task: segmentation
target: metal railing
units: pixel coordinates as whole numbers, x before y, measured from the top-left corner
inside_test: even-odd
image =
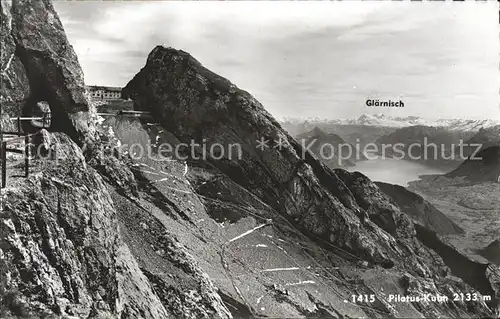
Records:
[[[7,180],[7,165],[6,158],[7,152],[21,153],[22,154],[23,152],[16,149],[11,149],[7,148],[7,144],[15,141],[24,139],[25,144],[24,148],[24,177],[29,177],[29,172],[30,150],[31,138],[39,132],[31,134],[29,134],[10,139],[6,141],[2,141],[1,144],[0,152],[2,167],[2,179],[1,188],[5,188]]]

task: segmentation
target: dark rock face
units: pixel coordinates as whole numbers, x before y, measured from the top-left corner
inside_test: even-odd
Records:
[[[487,128],[481,128],[471,139],[466,142],[467,146],[463,146],[462,152],[465,157],[469,157],[475,153],[477,153],[477,147],[481,146],[480,150],[495,146],[500,145],[500,125],[491,127]],[[460,151],[460,148],[458,145],[456,152],[458,155]]]
[[[494,302],[492,304],[496,317],[500,317],[500,267],[491,264],[487,266],[486,273],[486,277],[494,293],[492,297],[494,298]]]
[[[47,101],[51,108],[53,120],[50,130],[65,132],[73,139],[79,143],[83,143],[86,139],[92,138],[88,112],[89,108],[84,86],[83,73],[78,63],[78,59],[66,36],[62,25],[50,1],[13,0],[1,2],[2,28],[1,38],[2,48],[1,74],[2,84],[1,93],[2,110],[11,116],[30,115],[32,109],[38,101]],[[27,131],[33,130],[28,124],[23,127]]]
[[[412,192],[401,186],[380,182],[374,183],[386,194],[390,197],[395,204],[402,209],[402,211],[412,218],[417,223],[440,234],[460,234],[465,232],[463,230],[435,207],[419,195]]]
[[[445,175],[448,177],[465,177],[470,180],[476,182],[487,181],[500,182],[500,146],[492,146],[481,151],[471,158],[462,163],[457,169]]]
[[[436,233],[419,225],[416,225],[417,237],[428,247],[434,250],[450,268],[453,275],[460,277],[462,280],[476,289],[482,294],[491,298],[491,302],[489,302],[489,306],[497,316],[500,314],[500,268],[492,264],[486,264],[471,260],[456,249],[442,241]]]
[[[316,126],[312,131],[298,135],[296,138],[300,145],[308,149],[328,166],[333,169],[342,167],[346,168],[355,166],[355,162],[366,159],[354,146],[347,143],[339,136],[332,133],[326,133]]]

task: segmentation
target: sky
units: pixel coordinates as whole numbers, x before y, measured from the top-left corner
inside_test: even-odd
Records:
[[[445,118],[500,119],[499,91],[500,87],[499,64],[500,46],[497,2],[434,2],[336,1],[332,2],[230,1],[217,2],[115,1],[53,1],[82,66],[87,85],[124,86],[145,64],[147,55],[157,44],[187,51],[209,69],[227,78],[236,85],[254,95],[270,113],[279,118],[288,117],[294,118],[315,117],[330,119],[358,117],[362,114],[384,113],[389,116],[420,116],[428,118]],[[365,105],[367,99],[403,101],[405,108],[370,108]]]

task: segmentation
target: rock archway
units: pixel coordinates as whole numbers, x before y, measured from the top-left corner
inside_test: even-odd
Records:
[[[75,142],[80,142],[87,129],[87,118],[88,106],[85,104],[81,105],[75,110],[75,104],[54,94],[55,88],[50,86],[51,84],[45,79],[33,75],[37,69],[31,68],[27,73],[29,79],[31,92],[30,96],[22,108],[21,113],[23,117],[41,117],[45,113],[50,113],[51,120],[45,128],[49,131],[56,132],[63,132],[69,135]],[[40,122],[37,126],[37,121],[23,121],[23,130],[28,133],[33,133],[43,128]]]
[[[2,43],[6,44],[1,48],[10,54],[5,64],[11,67],[1,74],[2,82],[17,84],[2,90],[2,101],[9,101],[20,106],[21,116],[31,116],[33,108],[38,101],[47,101],[51,108],[52,120],[49,130],[67,133],[76,142],[81,145],[92,130],[89,126],[89,102],[85,92],[83,73],[78,62],[78,58],[68,41],[61,22],[57,16],[51,2],[47,0],[33,1],[20,0],[11,3],[2,1],[1,5],[2,29]],[[35,130],[29,123],[23,123],[23,128],[28,131]],[[13,117],[19,114],[8,114]]]

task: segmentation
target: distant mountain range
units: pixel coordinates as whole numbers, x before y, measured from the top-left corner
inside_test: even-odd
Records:
[[[413,144],[417,143],[423,147],[412,147],[411,155],[421,159],[417,161],[430,166],[450,171],[458,167],[463,160],[475,152],[478,144],[483,144],[483,149],[500,144],[500,121],[496,120],[439,119],[435,120],[429,120],[414,116],[402,117],[390,117],[382,114],[372,115],[364,114],[356,119],[321,119],[317,118],[293,119],[286,119],[280,123],[291,135],[298,136],[315,129],[319,129],[328,134],[335,134],[348,143],[362,149],[370,143],[390,145],[404,144],[402,148],[408,155],[408,148]],[[391,148],[384,153],[387,157],[392,157]],[[432,148],[432,144],[437,145],[437,149]],[[426,157],[423,150],[427,150]],[[404,158],[410,160],[409,155]]]
[[[282,122],[289,124],[296,124],[305,122],[314,123],[349,125],[359,125],[401,128],[419,125],[419,126],[442,127],[448,128],[449,130],[470,131],[478,131],[482,128],[487,128],[500,125],[500,120],[484,119],[479,120],[471,119],[426,119],[418,116],[396,117],[392,117],[381,114],[364,114],[356,118],[348,119],[331,119],[309,118],[295,119],[297,118],[284,118]]]

